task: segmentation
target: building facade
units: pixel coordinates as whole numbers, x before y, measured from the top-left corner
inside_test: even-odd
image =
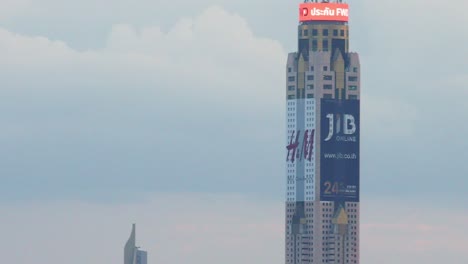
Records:
[[[359,183],[360,99],[360,66],[358,54],[349,51],[348,5],[340,0],[331,1],[311,0],[299,5],[298,50],[288,55],[286,70],[286,161],[285,264],[314,263],[355,264],[359,263]]]
[[[146,251],[138,250],[137,249],[136,256],[136,264],[147,264],[147,253]]]
[[[147,264],[147,252],[145,251],[140,250],[136,245],[136,226],[134,223],[132,226],[132,230],[130,236],[125,245],[124,250],[124,264]]]

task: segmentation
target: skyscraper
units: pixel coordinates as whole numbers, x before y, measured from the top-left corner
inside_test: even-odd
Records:
[[[360,66],[358,54],[349,51],[348,5],[341,0],[310,0],[299,5],[298,50],[288,55],[286,71],[286,124],[287,128],[286,149],[286,186],[285,264],[313,263],[354,264],[359,263],[359,194],[360,88]]]
[[[125,245],[124,250],[124,264],[147,264],[147,252],[145,251],[139,250],[136,246],[136,226],[137,225],[133,224],[131,234],[128,240]]]

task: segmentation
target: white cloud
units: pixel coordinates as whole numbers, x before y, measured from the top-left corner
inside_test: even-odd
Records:
[[[56,74],[65,75],[69,83],[83,82],[83,78],[92,84],[92,78],[114,78],[120,81],[131,82],[136,78],[140,81],[157,82],[161,85],[184,87],[184,94],[193,96],[195,94],[216,98],[240,98],[252,102],[256,96],[266,95],[274,93],[280,95],[282,90],[284,61],[286,55],[278,41],[256,37],[243,18],[238,15],[229,13],[218,7],[210,7],[197,17],[182,19],[166,32],[158,27],[149,27],[137,28],[127,24],[115,25],[109,35],[106,47],[101,50],[76,51],[63,42],[50,40],[44,37],[31,37],[15,34],[4,29],[0,30],[0,53],[5,58],[0,65],[10,72],[20,71],[24,74],[38,75],[44,79]],[[181,95],[179,90],[172,88],[168,90],[173,95]],[[22,78],[15,79],[11,76],[6,78],[21,82]],[[282,98],[279,96],[271,96],[272,98]],[[274,103],[280,103],[278,99]]]
[[[0,33],[0,70],[0,78],[3,83],[0,100],[4,114],[0,120],[3,128],[0,132],[0,140],[11,149],[0,153],[11,161],[1,167],[0,172],[17,185],[21,177],[44,179],[57,178],[59,185],[70,185],[69,181],[91,180],[97,187],[109,177],[114,181],[124,175],[140,171],[139,177],[148,177],[153,184],[163,182],[178,186],[172,178],[163,179],[163,175],[169,174],[179,178],[188,186],[198,177],[204,176],[210,189],[220,189],[217,185],[228,181],[245,186],[255,174],[270,178],[273,172],[280,172],[281,164],[272,167],[268,159],[253,163],[251,156],[258,157],[269,155],[279,147],[269,142],[280,142],[282,137],[284,68],[286,55],[278,41],[255,36],[242,17],[213,6],[195,17],[182,19],[167,31],[157,27],[138,27],[127,24],[116,25],[110,30],[105,48],[82,51],[75,50],[62,41],[18,34],[2,29]],[[217,157],[217,163],[207,163],[209,157]],[[281,154],[279,150],[272,158],[279,161]],[[227,172],[222,175],[213,172],[221,169]],[[213,26],[222,20],[224,27]],[[182,158],[186,166],[179,166]],[[154,171],[158,171],[158,176],[154,177]],[[227,184],[222,190],[233,185]],[[116,161],[121,158],[126,162]]]
[[[39,67],[44,66],[49,67],[53,65],[57,67],[56,63],[68,61],[74,59],[73,55],[77,54],[76,52],[67,46],[67,44],[61,41],[53,41],[41,36],[31,37],[13,33],[1,28],[0,29],[0,46],[2,49],[1,53],[5,59],[0,65],[6,68],[11,67],[18,70],[22,67]]]
[[[250,188],[252,179],[260,181],[274,179],[272,185],[278,187],[281,182],[284,132],[284,82],[286,53],[278,41],[257,36],[267,27],[280,31],[279,24],[288,23],[283,10],[271,10],[274,21],[261,19],[262,31],[252,31],[251,21],[218,7],[210,7],[193,17],[194,9],[183,9],[191,15],[169,14],[174,21],[173,26],[153,26],[124,17],[110,29],[102,47],[83,51],[73,48],[73,44],[56,39],[51,30],[36,37],[3,28],[0,32],[0,79],[3,85],[0,91],[1,123],[0,140],[3,147],[0,156],[9,158],[0,165],[0,172],[19,185],[18,177],[53,177],[62,180],[61,185],[75,185],[67,183],[87,165],[86,175],[78,178],[96,179],[133,173],[136,168],[155,184],[166,180],[161,176],[149,177],[155,170],[183,177],[182,183],[192,184],[194,178],[204,176],[207,184]],[[411,159],[412,166],[405,168],[410,175],[419,175],[421,166],[414,165],[459,151],[461,143],[444,142],[444,153],[434,147],[434,138],[442,138],[434,127],[434,118],[446,128],[457,120],[465,118],[464,87],[445,82],[464,67],[453,67],[456,57],[437,52],[437,44],[450,51],[450,42],[432,39],[431,29],[444,36],[444,28],[428,28],[430,14],[413,23],[426,34],[415,34],[413,38],[404,38],[415,29],[405,25],[409,10],[403,10],[400,18],[394,15],[402,5],[387,0],[381,5],[376,1],[363,3],[368,9],[358,7],[359,3],[354,3],[352,23],[364,21],[363,25],[352,24],[352,43],[359,43],[356,50],[361,53],[363,93],[362,111],[363,128],[363,150],[370,154],[363,164],[363,171],[372,164],[388,163],[386,171],[381,173],[376,164],[373,177],[407,180],[407,175],[394,172],[397,168],[376,154],[383,150],[397,164],[405,164]],[[43,4],[39,19],[66,7],[59,17],[66,17],[76,5],[82,7],[69,17],[81,17],[92,6],[87,3],[54,0]],[[369,139],[390,133],[392,137],[386,137],[392,143],[404,136],[405,153],[427,153],[409,157],[392,151],[397,145],[368,144]],[[456,156],[458,166],[441,164],[440,171],[467,171],[462,154]],[[433,179],[428,185],[438,186],[438,173],[428,167],[423,177]],[[101,12],[103,16],[115,16],[110,10],[98,8],[93,12]],[[70,29],[64,24],[65,29],[84,39],[85,33]],[[185,153],[184,160],[191,166],[179,166],[180,153]],[[113,6],[130,6],[123,0]],[[461,138],[463,129],[452,129]],[[217,170],[226,171],[226,175],[215,175]],[[407,7],[417,6],[419,2],[410,2]],[[441,14],[447,17],[449,11],[446,7]],[[387,18],[398,25],[383,23]],[[217,162],[207,162],[213,156],[218,158]],[[418,139],[414,138],[416,128],[420,132]],[[294,24],[287,32],[296,32]],[[463,38],[465,30],[458,30]],[[107,23],[96,23],[96,28]],[[430,37],[430,46],[424,43]],[[460,48],[461,57],[466,49]],[[265,157],[253,161],[252,157]],[[60,175],[68,175],[64,181]],[[438,66],[431,66],[435,60]]]
[[[18,93],[18,89],[28,91],[40,90],[44,96],[49,95],[48,91],[64,90],[80,95],[92,88],[91,93],[109,90],[109,98],[123,91],[127,93],[142,91],[151,93],[156,103],[160,100],[167,104],[162,98],[176,98],[186,103],[195,104],[192,98],[197,97],[201,104],[208,103],[245,111],[270,112],[264,108],[283,104],[284,62],[286,55],[278,41],[255,36],[243,18],[217,7],[212,7],[195,17],[182,19],[166,32],[156,26],[139,28],[126,24],[115,25],[109,34],[106,46],[102,49],[96,50],[78,51],[71,48],[64,42],[39,36],[35,37],[19,35],[0,28],[0,55],[4,58],[0,63],[3,81],[9,84],[3,92]],[[258,101],[259,96],[267,99]],[[243,108],[238,107],[239,102],[243,104]],[[74,100],[81,100],[79,96]]]

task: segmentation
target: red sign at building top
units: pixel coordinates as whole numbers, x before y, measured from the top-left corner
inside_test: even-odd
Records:
[[[299,13],[299,22],[312,21],[329,21],[348,22],[348,15],[349,9],[348,4],[338,3],[304,3],[300,4]]]

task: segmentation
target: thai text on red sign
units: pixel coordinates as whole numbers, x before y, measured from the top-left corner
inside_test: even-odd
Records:
[[[312,21],[333,21],[348,22],[349,16],[349,9],[348,4],[338,3],[304,3],[300,4],[299,13],[299,22]]]

